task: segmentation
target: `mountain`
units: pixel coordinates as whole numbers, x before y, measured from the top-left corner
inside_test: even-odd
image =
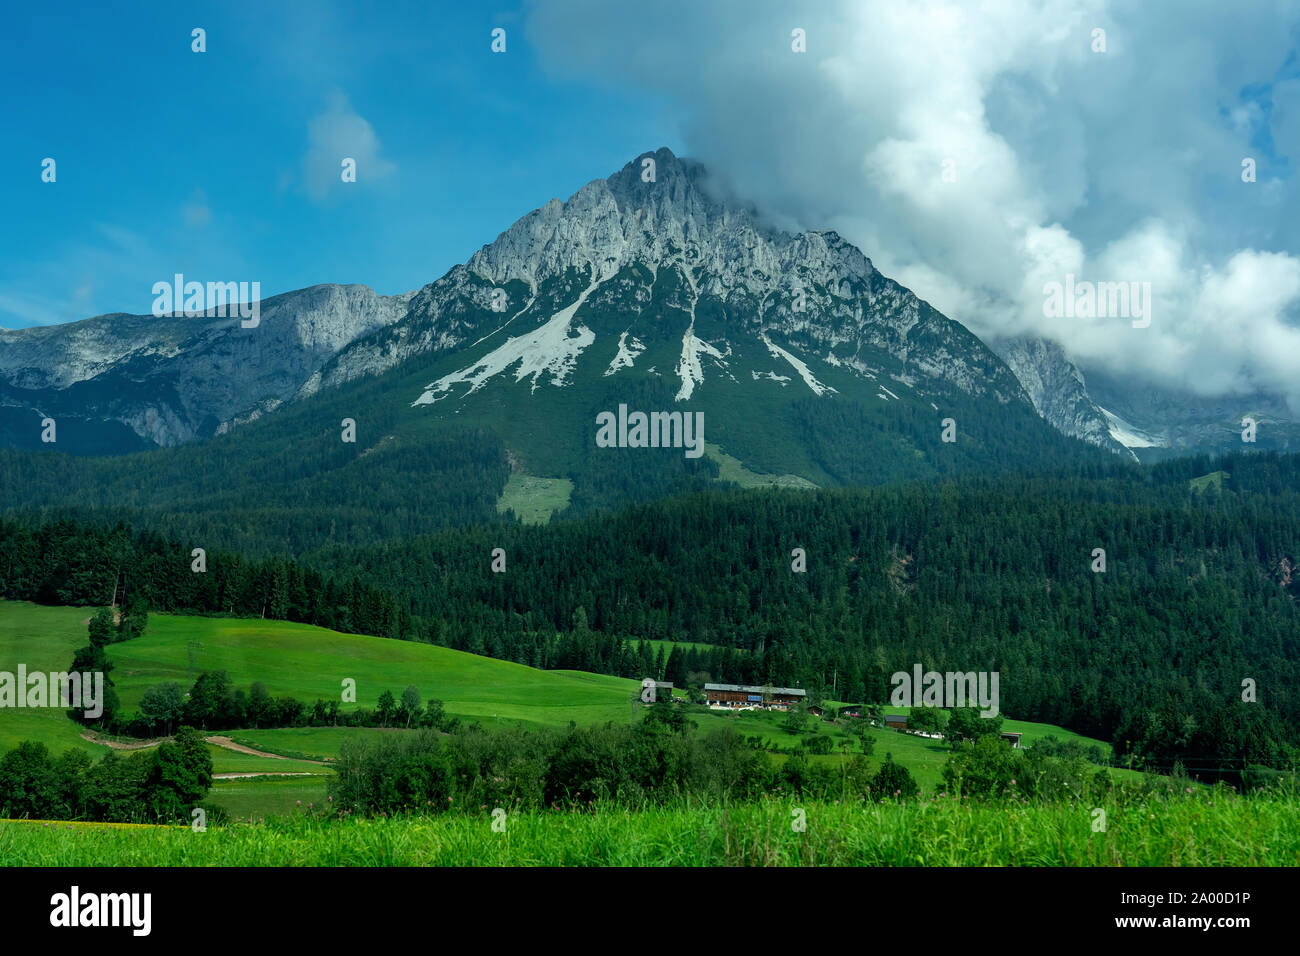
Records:
[[[211,436],[253,419],[291,400],[331,356],[358,337],[404,317],[411,294],[384,297],[361,285],[320,285],[262,300],[257,328],[242,329],[240,319],[112,314],[63,325],[0,332],[0,436],[10,447],[40,447],[40,419],[49,416],[57,421],[56,441],[69,450],[112,454],[153,446],[169,446]]]
[[[1046,339],[1020,337],[989,342],[992,348],[1008,363],[1041,416],[1060,431],[1133,460],[1148,462],[1192,455],[1232,453],[1238,451],[1293,451],[1300,448],[1300,424],[1283,397],[1261,393],[1239,396],[1205,397],[1187,389],[1172,388],[1115,376],[1100,368],[1085,370],[1070,359],[1059,345]],[[1243,442],[1244,418],[1256,421],[1255,442]]]
[[[438,420],[489,420],[537,473],[564,473],[577,455],[588,454],[594,416],[633,397],[662,410],[687,409],[703,413],[707,438],[762,473],[790,473],[816,484],[843,484],[911,475],[918,457],[938,473],[964,454],[939,443],[942,419],[952,417],[985,452],[1004,418],[1024,423],[1034,405],[1010,368],[971,333],[877,270],[863,253],[831,230],[790,234],[770,227],[753,207],[720,199],[705,167],[662,150],[639,157],[608,178],[592,181],[565,202],[555,199],[516,222],[492,243],[413,297],[407,318],[352,342],[325,366],[315,387],[328,388],[424,357],[432,359],[430,379],[406,399],[423,415]],[[590,415],[557,428],[555,402],[571,413],[581,404]]]
[[[291,550],[419,532],[494,515],[508,477],[550,482],[556,509],[578,514],[706,486],[721,477],[747,484],[860,485],[1001,470],[1039,470],[1108,457],[1047,424],[1014,371],[977,337],[877,270],[862,252],[830,230],[791,234],[774,228],[751,206],[721,198],[705,167],[661,149],[523,217],[467,261],[415,293],[384,298],[361,286],[323,286],[267,299],[256,329],[228,319],[109,316],[68,326],[4,333],[5,443],[33,450],[0,454],[5,506],[110,510],[147,521],[150,512],[253,551],[282,539]],[[611,448],[598,427],[605,415],[625,422],[638,412],[699,423],[690,435],[666,431],[667,447],[640,447],[634,418]],[[99,465],[56,453],[104,451],[166,445]],[[44,414],[60,420],[56,445],[39,444],[37,425]],[[1041,397],[1070,376],[1042,380]]]
[[[1113,424],[1112,432],[1144,461],[1196,454],[1249,450],[1286,452],[1300,450],[1300,424],[1282,397],[1259,393],[1239,396],[1204,397],[1186,389],[1176,389],[1123,380],[1100,370],[1088,372],[1089,392]],[[1253,444],[1243,441],[1243,420],[1249,418],[1256,423]]]
[[[1068,358],[1060,346],[1048,340],[1024,337],[991,342],[992,347],[1004,359],[1024,388],[1038,413],[1050,424],[1063,434],[1080,439],[1107,450],[1137,459],[1105,411],[1092,400],[1082,373]]]
[[[540,409],[519,409],[520,397],[496,395],[501,383],[526,382],[530,397],[557,388],[615,398],[624,383],[653,380],[655,400],[675,408],[703,400],[711,444],[719,439],[753,466],[817,484],[853,483],[881,470],[829,464],[843,452],[807,453],[808,442],[784,426],[807,427],[825,414],[791,399],[836,396],[869,406],[897,402],[938,413],[950,396],[1017,409],[1026,403],[1058,432],[1132,460],[1237,448],[1245,414],[1262,422],[1258,447],[1286,450],[1300,440],[1300,429],[1282,400],[1266,396],[1215,400],[1123,381],[1096,370],[1083,371],[1053,342],[1025,337],[985,343],[876,270],[869,259],[833,231],[786,234],[767,225],[757,208],[721,197],[703,166],[661,149],[523,217],[467,261],[418,291],[384,297],[361,285],[320,285],[262,300],[259,326],[245,330],[235,318],[182,318],[113,314],[59,326],[0,331],[0,447],[41,449],[42,419],[56,419],[59,449],[79,454],[117,454],[210,439],[277,409],[427,359],[438,373],[407,400],[438,418],[519,420],[515,444],[533,445],[531,466],[562,472],[579,447],[567,439],[551,455],[534,440]],[[787,453],[746,425],[726,403],[772,405],[781,407],[775,432],[791,443]]]
[[[783,233],[765,226],[754,209],[712,199],[706,169],[663,150],[629,164],[608,179],[591,182],[566,202],[552,201],[522,219],[468,261],[414,297],[409,322],[349,346],[337,363],[352,370],[373,370],[388,357],[424,350],[452,350],[472,337],[482,357],[435,383],[416,400],[424,405],[455,396],[462,381],[473,391],[509,368],[535,386],[549,375],[553,384],[562,384],[576,359],[594,346],[607,360],[602,375],[651,364],[674,383],[676,402],[690,399],[711,371],[735,382],[737,373],[785,385],[796,377],[816,396],[827,390],[807,363],[777,343],[786,341],[818,369],[841,369],[863,381],[915,388],[930,383],[1002,402],[1023,398],[1016,379],[974,336],[877,271],[860,251],[833,232]],[[502,311],[475,323],[472,307],[489,304],[492,288],[511,289]],[[589,315],[612,314],[610,326],[578,322],[568,308],[585,305]],[[641,180],[642,162],[655,161],[655,182]],[[888,401],[887,388],[872,389]],[[671,342],[670,352],[653,346]]]

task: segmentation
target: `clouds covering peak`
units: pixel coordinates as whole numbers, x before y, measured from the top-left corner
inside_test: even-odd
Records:
[[[1283,395],[1300,412],[1300,230],[1294,182],[1300,151],[1300,6],[1279,0],[1235,7],[1206,3],[1111,4],[1100,0],[962,3],[828,1],[799,8],[750,0],[665,0],[648,8],[626,8],[590,0],[561,0],[532,9],[527,31],[544,68],[557,77],[583,79],[660,98],[678,118],[688,152],[780,219],[808,229],[834,228],[863,249],[878,267],[984,338],[1026,334],[1058,342],[1081,365],[1207,396],[1266,391]],[[1151,324],[1137,329],[1130,317],[1045,316],[1045,285],[1071,281],[1151,283]],[[806,54],[792,51],[794,29],[806,33]],[[1254,182],[1242,181],[1245,160],[1253,163]]]

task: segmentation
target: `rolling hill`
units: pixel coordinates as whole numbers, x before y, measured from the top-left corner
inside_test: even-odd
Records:
[[[226,670],[237,688],[264,681],[273,696],[291,696],[309,703],[318,698],[338,699],[343,678],[356,679],[357,703],[342,707],[371,706],[385,689],[397,695],[409,684],[417,686],[423,699],[441,699],[450,714],[488,726],[511,724],[536,727],[584,726],[641,720],[638,681],[578,671],[546,671],[435,646],[357,635],[286,622],[154,614],[144,636],[110,646],[114,682],[124,710],[136,710],[146,688],[173,679],[187,689],[202,670]],[[63,670],[85,635],[86,609],[0,601],[0,670],[14,670],[20,660],[31,670]],[[301,759],[282,760],[212,747],[217,773],[297,773],[318,776],[330,769],[304,761],[336,759],[342,742],[351,737],[395,732],[368,728],[294,727],[224,731],[220,734],[256,750]],[[57,709],[6,712],[0,724],[0,754],[23,740],[38,740],[57,753],[72,747],[102,755],[108,747],[82,738],[83,730]],[[216,794],[237,809],[285,809],[307,787],[315,797],[325,794],[320,780],[219,780]],[[925,785],[937,786],[947,749],[941,742],[876,728],[877,763],[888,750]],[[688,714],[700,734],[728,728],[785,749],[798,742],[782,728],[782,716],[771,712],[715,713],[692,708]],[[1006,726],[1024,733],[1026,745],[1049,735],[1110,750],[1105,744],[1045,723],[1010,721]],[[819,730],[837,740],[856,740],[847,729],[826,723]],[[836,754],[812,760],[839,760]]]

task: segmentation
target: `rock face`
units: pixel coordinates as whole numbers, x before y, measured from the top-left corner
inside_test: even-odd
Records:
[[[321,285],[261,300],[259,325],[242,329],[239,318],[162,317],[113,314],[69,324],[0,333],[0,404],[12,418],[27,413],[34,429],[41,416],[69,415],[126,424],[147,445],[174,445],[215,434],[294,398],[323,365],[357,337],[394,323],[406,314],[411,293],[386,298],[361,285]]]
[[[678,401],[690,400],[708,377],[764,382],[777,389],[801,380],[816,396],[835,391],[820,383],[821,370],[831,368],[927,394],[927,384],[1006,402],[1029,402],[1020,384],[1004,363],[968,331],[877,271],[862,252],[831,230],[789,234],[767,226],[754,208],[716,198],[703,167],[663,149],[640,157],[609,178],[590,182],[565,202],[555,199],[517,221],[493,242],[413,297],[407,319],[352,343],[304,388],[305,393],[382,371],[422,354],[464,353],[466,364],[432,383],[414,402],[428,404],[473,393],[504,372],[535,387],[565,384],[583,353],[599,352],[603,375],[646,364],[674,380]],[[667,336],[677,342],[672,357],[645,348]],[[634,318],[604,329],[592,314]],[[642,177],[647,159],[654,162],[653,182]],[[877,397],[886,402],[893,393],[883,385]]]
[[[663,149],[635,160],[607,179],[590,182],[566,202],[554,200],[521,219],[447,278],[453,285],[477,276],[500,288],[516,281],[529,289],[528,320],[519,324],[519,332],[549,320],[579,296],[627,312],[650,299],[652,286],[661,297],[669,273],[687,321],[675,370],[679,400],[689,399],[711,365],[734,374],[734,357],[751,345],[758,354],[779,359],[817,394],[825,393],[816,383],[818,365],[845,368],[874,380],[882,372],[872,357],[884,352],[901,364],[893,375],[907,386],[926,380],[943,381],[971,395],[1023,401],[1025,393],[1006,367],[966,329],[941,315],[905,288],[879,274],[861,251],[830,230],[788,234],[766,226],[753,208],[714,198],[705,168]],[[616,342],[600,343],[615,370],[635,362],[624,343],[625,328]],[[548,283],[561,283],[572,275],[586,279],[558,296],[546,292]],[[446,294],[435,285],[418,296],[414,312]],[[550,347],[574,350],[574,336],[554,335]],[[644,178],[645,160],[654,160],[654,182]],[[643,340],[661,330],[642,328]],[[453,338],[460,330],[443,325]]]
[[[524,216],[468,260],[417,292],[381,297],[365,286],[322,285],[262,300],[260,326],[243,330],[238,319],[108,315],[62,326],[0,332],[0,443],[15,444],[14,434],[34,434],[41,416],[75,416],[117,428],[143,446],[179,444],[227,431],[293,401],[417,360],[436,369],[424,390],[406,397],[404,404],[421,406],[459,400],[499,381],[526,382],[531,390],[565,386],[586,375],[611,381],[647,371],[670,384],[678,402],[693,401],[726,383],[752,391],[793,389],[817,397],[864,393],[872,402],[910,401],[937,411],[945,394],[1030,407],[1060,432],[1125,455],[1126,413],[1117,410],[1118,426],[1090,396],[1081,373],[1054,344],[1024,339],[997,344],[997,352],[876,269],[864,254],[833,231],[785,232],[772,228],[752,206],[722,198],[702,166],[661,149]],[[731,402],[747,400],[743,389],[727,394]]]
[[[1002,357],[1021,383],[1038,413],[1057,430],[1119,454],[1136,457],[1126,444],[1116,437],[1111,421],[1090,395],[1083,374],[1067,357],[1058,344],[1042,339],[1020,337],[991,342],[992,347]]]

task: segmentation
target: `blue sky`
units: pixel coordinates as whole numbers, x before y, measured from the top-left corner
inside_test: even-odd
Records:
[[[225,2],[220,4],[11,5],[0,40],[0,327],[61,322],[113,311],[150,312],[152,284],[180,272],[197,281],[260,281],[263,296],[323,282],[359,282],[390,294],[432,282],[528,212],[662,145],[702,161],[737,193],[789,228],[837,229],[886,273],[983,338],[1023,335],[1057,342],[1078,365],[1205,395],[1283,394],[1300,409],[1300,1],[1267,0],[1229,6],[1218,0],[1001,0],[657,0],[651,5],[595,0],[510,0],[506,3]],[[1069,322],[1044,313],[1044,288],[1071,275],[1087,282],[1151,283],[1152,322]],[[358,183],[338,180],[341,157],[358,159]],[[191,53],[192,28],[207,29],[207,53]],[[57,160],[57,183],[41,183],[42,158]],[[493,28],[506,29],[506,54],[490,52]]]
[[[260,281],[263,296],[323,282],[359,282],[387,294],[418,288],[467,258],[516,219],[555,196],[566,198],[591,179],[609,174],[648,148],[680,148],[671,114],[645,92],[598,89],[580,78],[552,79],[537,65],[518,5],[401,3],[241,3],[9,5],[0,50],[0,87],[5,145],[0,161],[0,326],[11,328],[67,321],[109,312],[150,312],[152,284],[177,272],[201,281]],[[357,183],[340,182],[342,155],[358,159]],[[491,30],[506,29],[506,53],[491,53]],[[206,53],[191,51],[194,27],[206,29]],[[56,182],[41,182],[41,162],[56,160]]]

